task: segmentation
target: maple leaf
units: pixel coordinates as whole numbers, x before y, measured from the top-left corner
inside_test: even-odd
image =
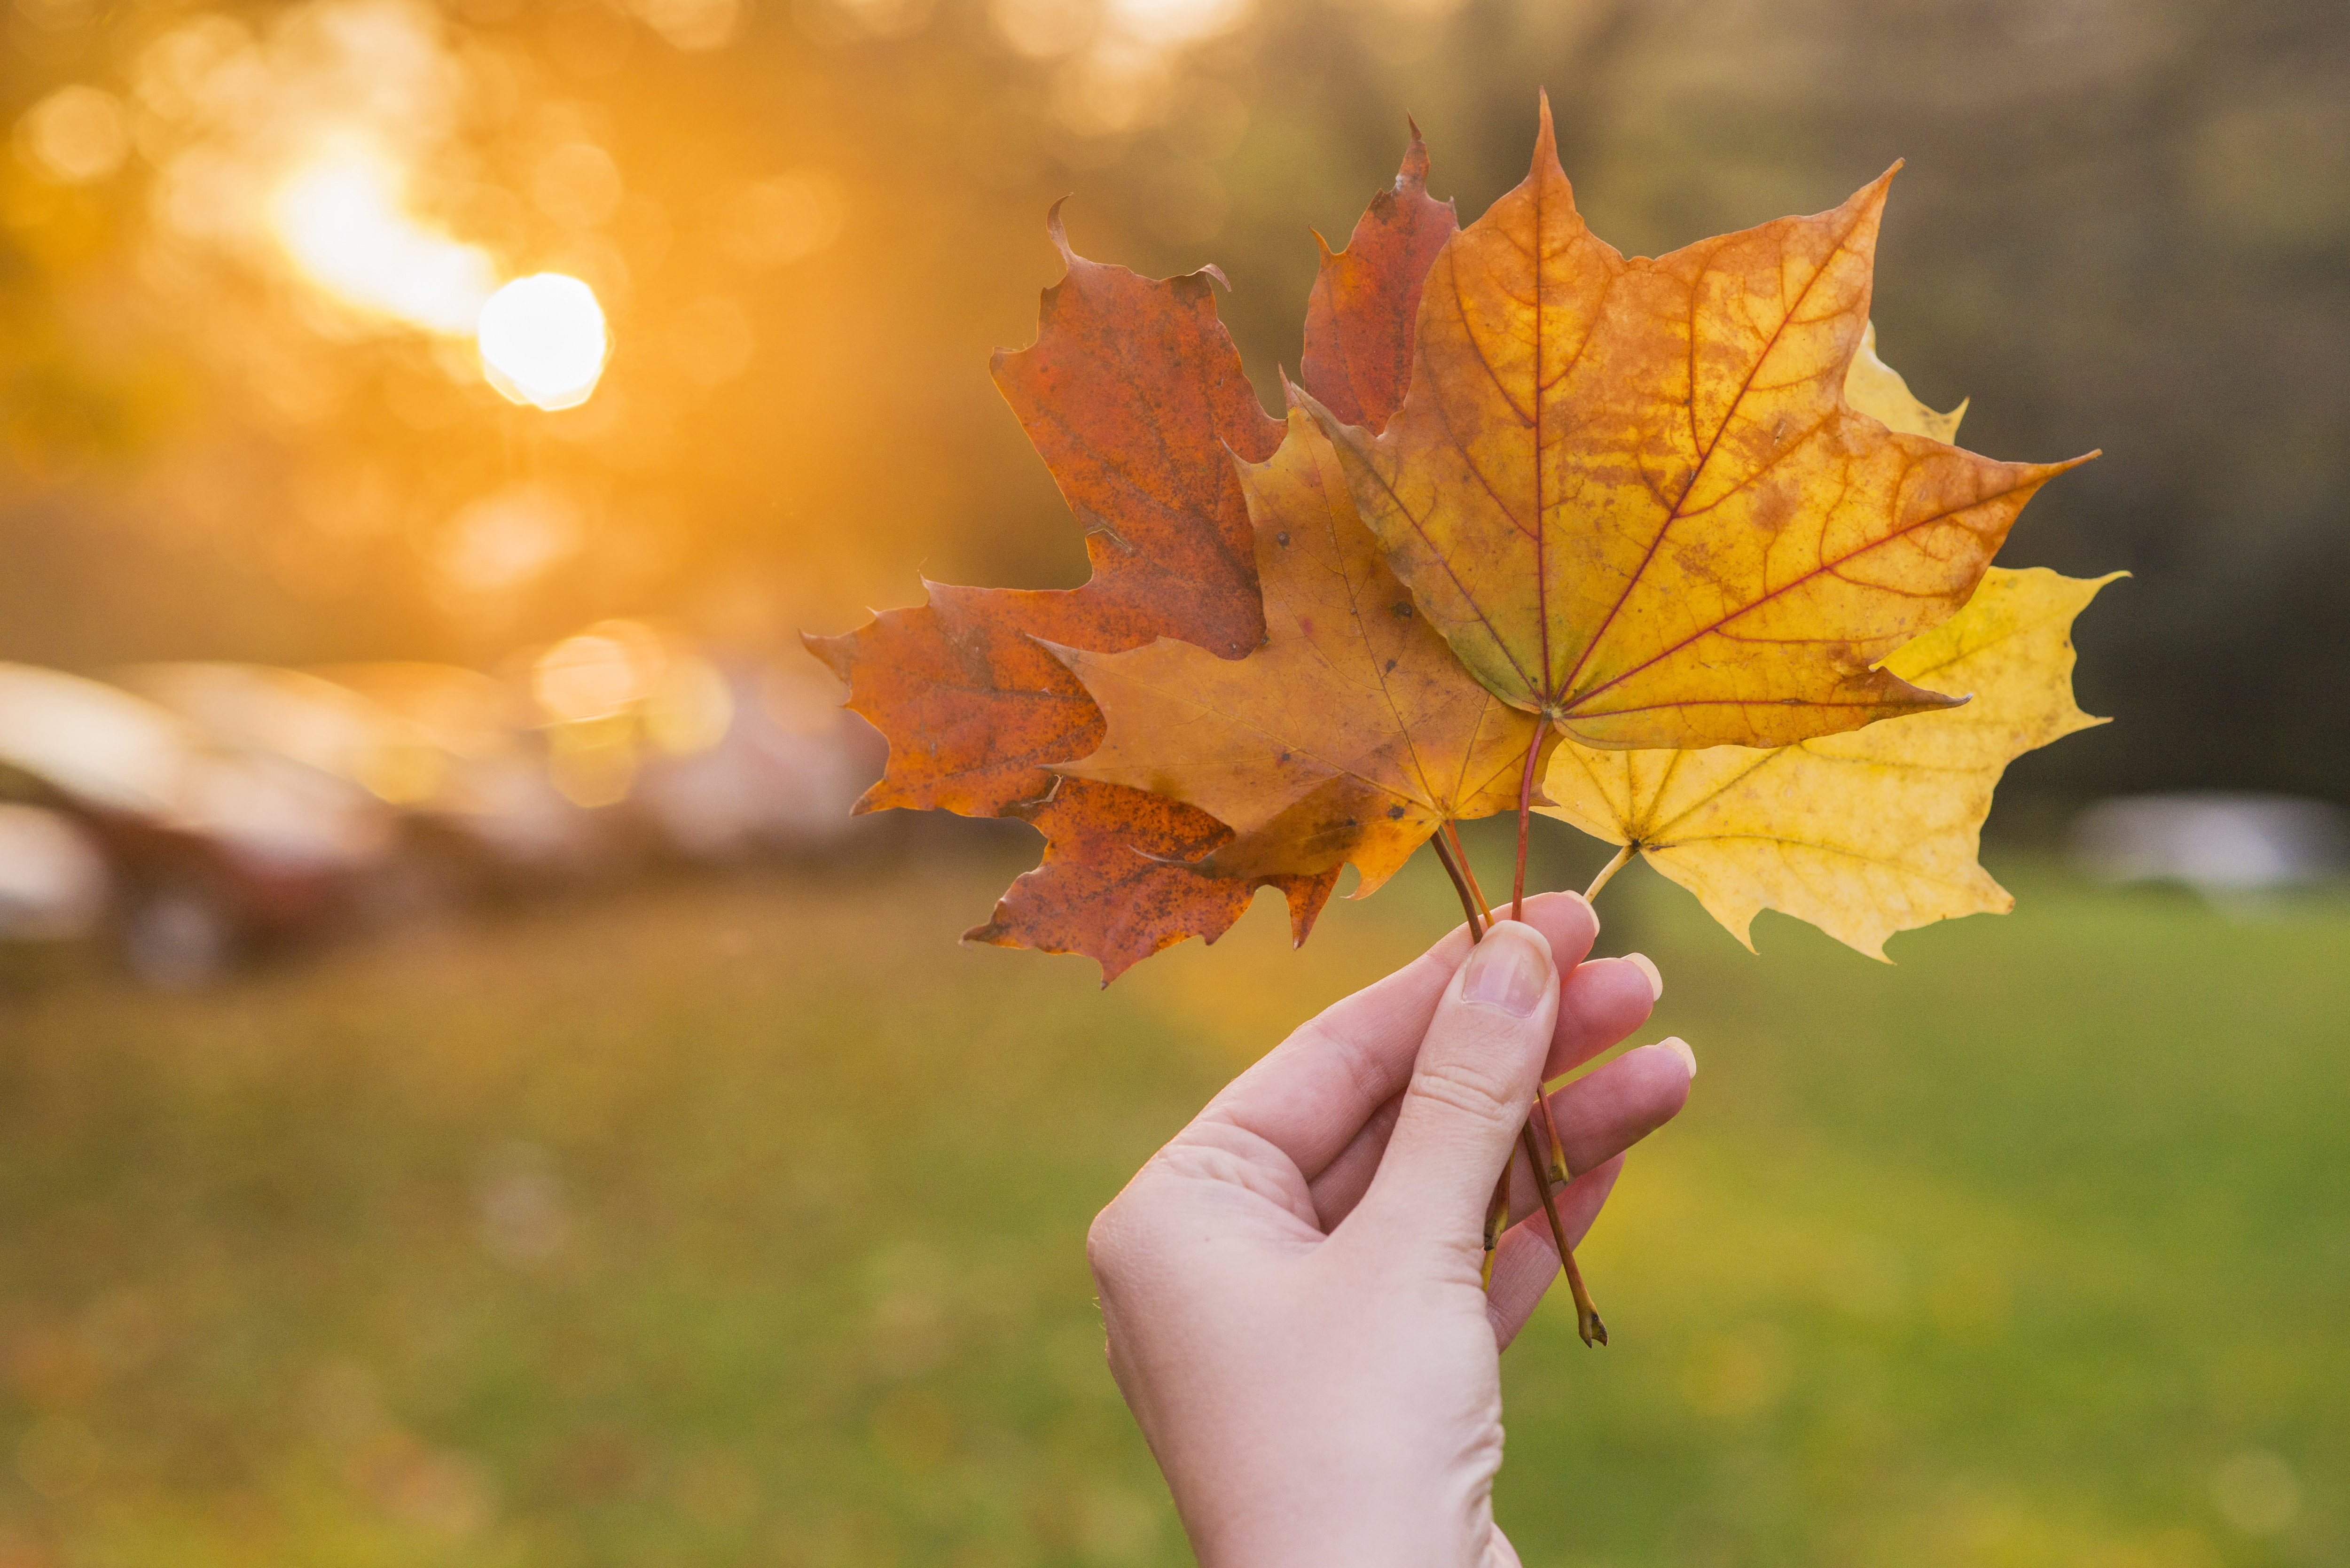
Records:
[[[1939,413],[1912,395],[1904,378],[1878,357],[1873,319],[1866,325],[1860,345],[1847,371],[1844,388],[1846,402],[1854,409],[1876,418],[1897,432],[1926,437],[1946,444],[1953,443],[1970,400],[1965,399],[1949,413]]]
[[[1069,777],[1045,798],[1016,811],[1045,835],[1047,845],[1041,866],[1014,881],[988,923],[966,932],[964,940],[1054,952],[1079,952],[1097,959],[1105,985],[1134,963],[1193,935],[1212,942],[1244,914],[1259,887],[1274,886],[1288,901],[1294,943],[1302,944],[1337,880],[1336,866],[1317,874],[1223,875],[1203,870],[1197,863],[1233,838],[1232,830],[1205,813],[1172,799],[1118,785]]]
[[[1416,608],[1357,513],[1335,452],[1303,407],[1292,407],[1287,439],[1267,462],[1239,465],[1253,521],[1267,640],[1245,660],[1227,661],[1172,639],[1118,654],[1056,649],[1106,715],[1108,733],[1097,752],[1057,769],[1064,776],[1123,784],[1186,801],[1232,826],[1239,837],[1208,862],[1237,875],[1322,870],[1352,861],[1362,876],[1358,897],[1378,888],[1445,821],[1513,810],[1535,721],[1482,689]]]
[[[2072,697],[2070,624],[2106,581],[1992,567],[1966,607],[1885,661],[1895,674],[1972,701],[1777,749],[1602,750],[1565,742],[1550,757],[1544,812],[1603,839],[1636,849],[1648,864],[1697,896],[1709,912],[1751,950],[1752,919],[1766,908],[1801,918],[1872,958],[1892,933],[1950,917],[2011,909],[2013,900],[1977,862],[1980,831],[2004,766],[2020,754],[2104,721],[2083,714]]]
[[[1887,427],[1847,405],[1841,392],[1867,317],[1874,244],[1890,171],[1833,211],[1707,240],[1661,258],[1626,258],[1588,232],[1556,160],[1546,97],[1529,177],[1442,247],[1424,285],[1407,398],[1378,435],[1322,410],[1363,514],[1422,607],[1488,689],[1596,747],[1777,745],[1954,701],[1909,683],[1877,661],[1964,604],[2024,502],[2064,465],[2001,463]]]
[[[1883,961],[1883,941],[1897,931],[1965,914],[2008,911],[2013,900],[1978,864],[1979,836],[2001,774],[2014,757],[2095,723],[2072,699],[2070,624],[2111,576],[2089,581],[1991,567],[1968,607],[1887,660],[1898,675],[1972,695],[1966,707],[1918,714],[1774,750],[1602,751],[1565,742],[1552,756],[1547,814],[1628,849],[1698,896],[1710,913],[1752,950],[1751,922],[1766,907],[1805,919],[1866,954]],[[1897,431],[1951,439],[1968,405],[1943,415],[1914,397],[1902,378],[1877,356],[1871,322],[1844,385],[1847,402]]]
[[[1157,282],[1075,254],[1055,208],[1048,228],[1068,270],[1043,296],[1036,343],[995,356],[993,376],[1085,529],[1092,577],[1077,590],[1034,591],[927,585],[926,605],[885,612],[847,637],[803,639],[849,688],[848,702],[889,741],[885,774],[857,805],[859,812],[895,807],[1022,817],[1046,835],[1045,856],[966,940],[1093,956],[1107,979],[1187,934],[1212,940],[1235,921],[1258,887],[1274,886],[1286,897],[1295,937],[1301,942],[1334,887],[1337,870],[1242,872],[1197,864],[1233,835],[1200,810],[1119,786],[1058,780],[1050,766],[1094,750],[1103,721],[1075,676],[1039,641],[1107,652],[1170,636],[1224,656],[1243,655],[1263,637],[1251,529],[1232,457],[1269,457],[1284,428],[1261,410],[1215,309],[1208,270]],[[1391,230],[1405,239],[1427,226],[1426,208],[1450,205],[1407,199],[1427,166],[1416,135],[1403,173],[1358,227],[1347,282],[1316,314],[1347,353],[1372,352],[1378,332],[1408,335],[1425,251],[1377,240]],[[1406,289],[1389,273],[1414,267]]]
[[[1300,375],[1305,388],[1339,419],[1378,432],[1404,398],[1410,372],[1413,327],[1428,273],[1437,254],[1459,227],[1453,202],[1435,200],[1425,192],[1430,160],[1415,122],[1409,147],[1391,190],[1379,192],[1358,221],[1344,251],[1333,254],[1317,231],[1320,264],[1308,302]]]
[[[1076,254],[1054,207],[1048,228],[1068,270],[1041,298],[1038,340],[1026,350],[997,352],[993,375],[1085,529],[1092,577],[1072,591],[963,588],[926,583],[927,605],[886,612],[849,636],[804,639],[851,688],[847,705],[875,724],[891,743],[884,775],[858,805],[860,812],[899,806],[987,816],[1043,796],[1054,783],[1049,764],[1087,753],[1100,737],[1100,720],[1078,684],[1031,639],[1108,650],[1172,635],[1234,658],[1262,640],[1262,623],[1246,510],[1226,450],[1263,459],[1278,445],[1284,428],[1260,408],[1215,309],[1208,271],[1158,281]]]
[[[858,804],[859,813],[893,806],[1024,817],[1047,836],[1047,854],[969,940],[1094,956],[1107,979],[1185,935],[1221,936],[1261,885],[1276,884],[1289,899],[1294,930],[1309,929],[1336,878],[1272,874],[1238,881],[1184,864],[1231,839],[1230,830],[1198,812],[1115,787],[1071,791],[1047,769],[1094,749],[1102,720],[1078,683],[1039,641],[1117,649],[1172,634],[1230,656],[1243,653],[1263,637],[1247,515],[1229,452],[1271,453],[1283,429],[1257,403],[1215,309],[1208,272],[1157,281],[1076,254],[1055,207],[1047,226],[1067,271],[1042,297],[1037,342],[994,357],[993,377],[1082,524],[1093,575],[1079,589],[1031,591],[929,585],[926,605],[884,613],[852,635],[803,639],[849,687],[848,705],[876,725],[890,743],[884,774]],[[1152,911],[1149,919],[1107,919],[1119,905]]]

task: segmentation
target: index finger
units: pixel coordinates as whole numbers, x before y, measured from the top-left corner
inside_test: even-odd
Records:
[[[1448,934],[1414,962],[1330,1007],[1301,1027],[1217,1096],[1197,1119],[1233,1125],[1271,1143],[1310,1180],[1340,1154],[1383,1103],[1404,1088],[1439,1001],[1471,948],[1465,925]],[[1547,938],[1562,975],[1587,953],[1598,932],[1598,920],[1581,894],[1554,891],[1527,898],[1523,918]]]

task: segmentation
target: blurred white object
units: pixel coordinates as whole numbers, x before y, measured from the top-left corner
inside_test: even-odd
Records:
[[[173,822],[273,870],[304,873],[346,872],[379,863],[391,846],[393,819],[387,805],[431,787],[436,758],[419,738],[402,732],[359,695],[291,670],[224,663],[182,663],[136,666],[119,672],[121,685],[192,727],[202,742],[182,765]]]
[[[244,753],[276,755],[355,784],[383,802],[400,806],[428,796],[440,785],[442,758],[422,730],[352,690],[296,670],[232,663],[175,663],[136,666],[119,672],[120,684],[195,726],[213,744]]]
[[[0,663],[0,763],[47,781],[64,793],[103,809],[155,816],[170,813],[178,802],[188,756],[198,742],[194,730],[161,708],[98,681],[36,667]]]
[[[176,987],[199,983],[221,971],[248,943],[306,935],[330,925],[348,904],[356,876],[381,860],[390,842],[390,810],[377,794],[258,742],[283,701],[264,701],[250,713],[232,700],[248,688],[277,699],[269,680],[234,667],[150,667],[187,712],[79,676],[16,665],[0,665],[0,795],[62,816],[104,863],[102,892],[122,956],[132,972],[151,983]],[[297,725],[306,747],[339,746],[348,724]],[[57,872],[53,857],[24,875],[37,880]]]
[[[2350,862],[2350,836],[2342,810],[2324,802],[2282,795],[2201,792],[2119,797],[2092,806],[2074,824],[2074,856],[2089,876],[2109,882],[2178,880],[2210,895],[2242,894],[2319,883],[2340,874]]]
[[[110,880],[104,856],[99,846],[65,814],[34,805],[0,803],[0,940],[72,940],[93,933],[104,915]]]
[[[724,860],[759,852],[816,850],[837,842],[851,830],[853,805],[876,771],[860,741],[861,722],[838,706],[837,688],[811,661],[804,672],[795,661],[725,675],[711,665],[703,686],[689,693],[712,719],[688,744],[662,741],[657,713],[650,716],[658,745],[637,790],[639,801],[664,836],[681,854],[699,860]]]
[[[432,789],[405,804],[409,814],[445,825],[504,869],[568,873],[587,869],[595,857],[594,830],[587,814],[560,793],[549,774],[546,747],[529,702],[513,687],[488,675],[452,666],[409,662],[332,666],[316,672],[319,678],[361,696],[406,725],[434,753]]]

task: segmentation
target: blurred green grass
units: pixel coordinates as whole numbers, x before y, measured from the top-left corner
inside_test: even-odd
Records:
[[[1091,1212],[1230,1075],[1315,1008],[1412,954],[1452,919],[1441,878],[1420,872],[1330,915],[1299,955],[1264,909],[1211,951],[1189,943],[1098,992],[1089,963],[954,946],[1015,866],[986,857],[860,877],[710,882],[380,941],[172,1000],[69,975],[0,996],[0,1568],[210,1568],[216,1564],[1137,1564],[1189,1561],[1149,1458],[1103,1370],[1081,1240]],[[2231,920],[2180,895],[2097,891],[2029,863],[2004,867],[2021,909],[1904,937],[1882,968],[1774,916],[1750,957],[1656,877],[1630,872],[1604,896],[1602,951],[1648,950],[1669,980],[1649,1038],[1680,1032],[1703,1064],[1690,1111],[1636,1159],[1586,1259],[1617,1343],[1593,1355],[1553,1302],[1505,1361],[1510,1455],[1496,1505],[1530,1565],[1651,1563],[2168,1568],[2350,1560],[2349,905],[2318,898]]]

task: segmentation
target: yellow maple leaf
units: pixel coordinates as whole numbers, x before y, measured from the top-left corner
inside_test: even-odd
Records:
[[[1886,660],[1894,674],[1971,701],[1776,749],[1603,751],[1565,742],[1551,756],[1544,812],[1627,849],[1696,895],[1710,913],[1751,950],[1751,921],[1765,908],[1790,913],[1877,959],[1892,933],[1959,915],[2008,910],[2013,900],[1977,863],[1980,831],[2002,770],[2015,756],[2104,721],[2085,715],[2073,701],[2071,622],[2110,577],[2081,581],[2043,569],[1990,569],[1966,608]]]
[[[1546,99],[1530,175],[1440,251],[1422,291],[1406,400],[1377,436],[1319,410],[1366,519],[1421,607],[1482,682],[1506,701],[1598,747],[1777,745],[1950,702],[1900,678],[1886,656],[1964,604],[2025,501],[2065,464],[2001,463],[1884,424],[1848,405],[1844,390],[1867,321],[1876,235],[1891,171],[1833,211],[1706,240],[1661,258],[1627,258],[1589,233],[1555,153]]]
[[[1930,438],[1944,444],[1953,442],[1968,406],[1967,399],[1948,413],[1939,413],[1912,395],[1904,378],[1878,357],[1873,319],[1865,327],[1861,343],[1847,371],[1843,392],[1849,406],[1877,419],[1894,431]]]
[[[1357,897],[1378,887],[1444,822],[1513,810],[1535,720],[1499,701],[1472,680],[1387,566],[1356,509],[1330,444],[1303,410],[1293,406],[1284,443],[1265,463],[1238,463],[1254,534],[1267,640],[1243,660],[1229,660],[1170,638],[1120,654],[1054,648],[1097,703],[1107,725],[1104,743],[1085,759],[1056,767],[1065,775],[1140,787],[1202,809],[1236,830],[1237,841],[1203,864],[1228,876],[1317,872],[1350,860],[1362,875]]]

